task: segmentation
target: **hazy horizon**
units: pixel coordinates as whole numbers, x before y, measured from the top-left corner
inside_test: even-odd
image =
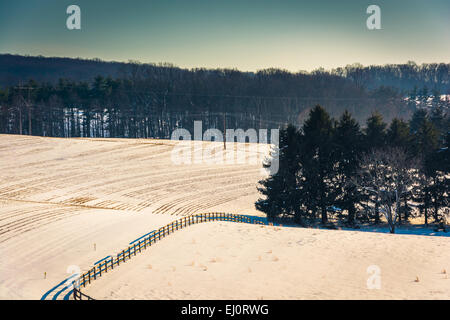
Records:
[[[171,65],[177,68],[189,70],[196,69],[201,69],[201,68],[209,70],[223,69],[226,70],[236,70],[240,72],[246,72],[255,73],[259,71],[270,69],[274,69],[286,71],[292,73],[311,73],[315,71],[320,69],[324,69],[326,72],[330,72],[334,69],[339,68],[344,68],[349,65],[360,64],[359,62],[355,62],[344,65],[334,67],[330,69],[326,69],[321,66],[317,66],[316,68],[309,70],[291,70],[279,67],[275,67],[259,68],[255,70],[244,70],[234,67],[205,67],[199,66],[189,67],[181,66],[169,61],[145,62],[130,59],[121,61],[122,60],[106,60],[98,57],[60,56],[44,55],[38,54],[34,55],[18,53],[4,52],[0,52],[0,55],[5,55],[20,56],[34,58],[46,58],[53,59],[51,58],[62,59],[79,59],[89,61],[94,61],[99,59],[100,62],[111,63],[121,63],[125,64],[132,63],[146,64],[159,66],[164,64]],[[435,63],[440,64],[440,63],[449,64],[449,62],[441,61],[425,62],[419,63],[416,61],[409,60],[404,62],[395,63],[373,64],[361,64],[364,67],[374,66],[397,65],[407,64],[412,62],[419,66],[423,64],[431,64]]]
[[[450,4],[445,0],[419,1],[343,1],[339,2],[328,0],[317,3],[287,0],[277,1],[218,1],[213,3],[201,0],[185,1],[178,0],[158,1],[135,0],[124,3],[120,1],[86,1],[17,0],[13,3],[0,3],[0,28],[2,32],[0,51],[4,53],[37,56],[78,58],[89,59],[98,58],[104,61],[128,62],[134,60],[143,63],[171,63],[181,68],[225,68],[252,71],[270,68],[286,69],[292,72],[311,71],[322,67],[327,70],[356,63],[367,65],[402,64],[414,60],[417,64],[449,62],[450,41],[448,41]],[[81,9],[81,30],[67,30],[66,25],[66,7],[76,3]],[[381,7],[381,30],[368,30],[366,26],[367,15],[366,10],[371,3]]]

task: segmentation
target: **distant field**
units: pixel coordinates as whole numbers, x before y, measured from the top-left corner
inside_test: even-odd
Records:
[[[7,135],[0,135],[0,253],[0,298],[40,298],[44,292],[68,276],[67,267],[74,264],[84,270],[103,257],[115,253],[136,238],[181,216],[199,212],[231,212],[247,214],[259,214],[254,208],[254,201],[259,197],[255,186],[261,177],[260,164],[237,164],[225,165],[207,164],[177,165],[171,162],[171,152],[177,142],[165,140],[103,139],[68,139]],[[220,143],[211,143],[218,148],[223,148]]]

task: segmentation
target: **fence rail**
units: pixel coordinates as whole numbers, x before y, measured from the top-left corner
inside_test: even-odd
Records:
[[[79,288],[74,287],[73,292],[73,296],[74,300],[95,300],[95,299],[81,292]]]
[[[194,224],[213,221],[225,221],[242,223],[266,225],[267,223],[263,218],[234,214],[221,213],[212,213],[196,214],[184,217],[174,221],[152,232],[142,239],[135,242],[127,248],[96,265],[87,271],[80,275],[77,281],[72,284],[74,288],[73,293],[74,300],[81,300],[83,297],[89,300],[94,300],[80,291],[80,287],[84,287],[104,274],[130,259],[134,256],[168,235],[178,230]]]

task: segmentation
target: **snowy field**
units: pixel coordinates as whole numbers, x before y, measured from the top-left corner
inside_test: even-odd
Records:
[[[259,226],[226,222],[211,222],[188,227],[169,236],[156,245],[90,285],[83,292],[100,299],[337,299],[450,299],[450,278],[443,271],[450,272],[450,261],[449,238],[408,235],[396,235],[368,232]],[[379,269],[379,290],[374,281],[374,267]]]
[[[125,248],[135,239],[184,215],[206,212],[226,212],[261,216],[254,208],[254,202],[259,196],[255,186],[262,177],[261,164],[206,164],[176,165],[170,160],[175,141],[124,139],[66,139],[0,135],[0,299],[40,299],[44,293],[68,277],[75,266],[84,271],[103,258]],[[174,233],[94,282],[83,291],[95,298],[116,299],[368,299],[450,299],[450,237],[410,234],[395,235],[371,232],[290,228],[238,224],[227,222],[211,222],[192,226]],[[375,274],[367,273],[370,265],[379,268],[379,289],[368,289],[367,282]],[[221,149],[221,143],[204,143]]]
[[[185,215],[200,212],[231,212],[256,215],[253,202],[258,198],[256,185],[261,176],[260,164],[237,164],[225,165],[207,164],[177,165],[171,162],[171,151],[177,142],[171,141],[120,139],[68,139],[5,135],[0,136],[0,298],[14,298],[39,299],[48,290],[69,276],[68,270],[69,266],[78,266],[83,271],[105,256],[116,253],[138,237]],[[218,149],[223,146],[217,143]]]

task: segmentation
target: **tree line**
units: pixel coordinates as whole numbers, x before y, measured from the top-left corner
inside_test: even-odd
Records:
[[[314,104],[326,105],[327,111],[335,117],[348,108],[360,123],[377,109],[388,119],[409,117],[416,108],[416,102],[408,100],[397,91],[388,87],[381,87],[371,91],[366,90],[339,76],[322,73],[312,75],[296,74],[278,70],[264,70],[252,76],[232,70],[204,70],[188,71],[168,66],[164,68],[135,65],[134,69],[121,78],[115,78],[98,76],[91,82],[78,82],[61,78],[56,85],[31,80],[20,85],[0,89],[0,133],[23,134],[58,137],[113,137],[136,138],[169,138],[172,130],[182,127],[192,131],[193,120],[201,120],[210,128],[222,128],[225,117],[228,128],[277,128],[288,123],[301,124]],[[423,97],[422,92],[417,92],[414,97]]]
[[[422,108],[417,109],[409,121],[394,118],[388,125],[380,113],[374,112],[367,120],[363,129],[347,110],[336,120],[322,106],[317,106],[309,112],[308,117],[300,128],[290,124],[281,130],[279,148],[272,150],[273,156],[278,155],[279,172],[261,181],[258,189],[263,196],[255,204],[256,208],[265,213],[270,220],[281,218],[291,219],[302,225],[315,224],[318,220],[322,225],[333,227],[331,220],[351,226],[357,226],[358,222],[380,224],[383,216],[393,234],[398,224],[407,222],[413,217],[423,217],[426,225],[432,222],[441,227],[445,225],[445,216],[449,214],[449,200],[450,142],[450,114],[439,108],[428,111]],[[265,164],[269,165],[273,158],[269,158]]]
[[[106,77],[110,76],[114,78],[122,77],[138,66],[142,68],[152,68],[156,71],[163,72],[166,67],[187,73],[203,69],[184,70],[168,63],[152,64],[142,64],[136,61],[123,62],[103,61],[97,58],[91,59],[14,55],[8,54],[0,54],[0,88],[18,84],[33,78],[38,82],[47,82],[56,84],[60,78],[68,78],[75,82],[85,81],[89,82],[99,75]],[[357,63],[327,71],[323,68],[319,68],[311,72],[299,71],[298,74],[311,75],[325,73],[338,76],[352,81],[355,85],[372,90],[384,86],[389,86],[403,93],[411,92],[415,87],[419,89],[427,87],[430,92],[435,90],[445,94],[450,94],[450,63],[424,63],[419,65],[412,61],[406,63],[400,64],[372,65],[366,66]],[[254,77],[258,72],[242,72],[243,76]],[[216,70],[206,70],[214,72]]]
[[[231,128],[272,129],[291,123],[301,126],[312,106],[319,104],[325,106],[331,116],[337,117],[347,108],[360,124],[377,109],[388,122],[395,118],[408,119],[417,107],[418,103],[427,104],[426,99],[448,92],[448,64],[416,64],[376,66],[364,67],[357,64],[329,71],[318,69],[312,72],[289,72],[285,70],[269,69],[256,72],[243,72],[227,69],[183,69],[170,64],[143,64],[136,62],[123,63],[92,60],[61,58],[27,57],[0,54],[0,80],[7,84],[0,91],[0,133],[25,134],[60,137],[94,137],[169,138],[172,131],[180,127],[192,130],[193,120],[202,120],[208,127],[222,129],[224,122]],[[435,100],[433,106],[440,103],[439,99]],[[30,76],[36,79],[25,82]]]
[[[357,84],[370,89],[374,89],[383,86],[393,87],[405,93],[420,89],[425,88],[431,92],[435,91],[445,94],[450,94],[450,64],[442,63],[426,63],[419,65],[413,61],[409,61],[404,64],[394,64],[363,66],[357,63],[340,68],[333,69],[331,73],[350,79]]]

